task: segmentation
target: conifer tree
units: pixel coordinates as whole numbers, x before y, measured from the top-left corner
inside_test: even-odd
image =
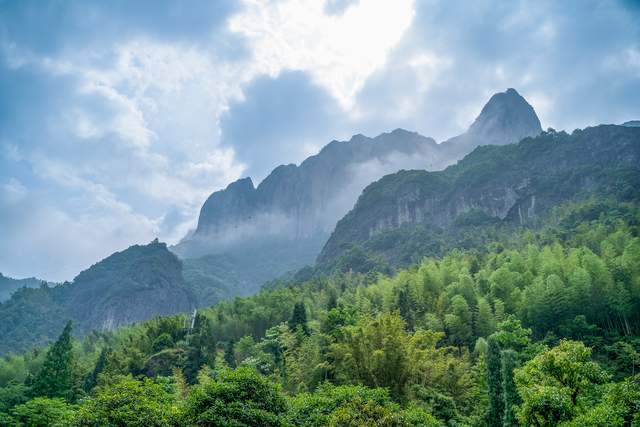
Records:
[[[35,378],[33,386],[33,391],[35,396],[58,397],[71,399],[73,394],[73,369],[71,333],[72,329],[71,320],[66,325],[58,339],[49,349],[42,367]]]
[[[89,373],[85,379],[84,387],[85,391],[91,391],[97,384],[97,380],[99,375],[104,369],[106,365],[107,357],[111,350],[107,346],[101,351],[94,367],[93,371]]]
[[[405,322],[408,330],[413,330],[414,324],[413,316],[410,297],[409,289],[407,287],[403,287],[398,291],[397,302],[398,309],[400,315]]]
[[[299,325],[300,326],[304,334],[308,336],[309,332],[307,322],[307,318],[305,306],[303,302],[299,302],[294,305],[294,309],[290,320],[289,321],[289,328],[293,331],[295,331]]]
[[[520,403],[520,398],[515,384],[513,371],[516,367],[517,359],[517,353],[512,350],[506,350],[501,353],[502,363],[503,394],[504,400],[504,404],[503,427],[516,427],[519,425],[515,413],[515,406]]]
[[[488,340],[487,365],[487,378],[489,398],[489,408],[487,416],[487,422],[490,427],[502,427],[504,409],[503,388],[501,357],[500,347],[496,339],[491,336]]]
[[[234,340],[229,340],[226,346],[224,354],[224,359],[230,368],[235,368],[236,366],[235,351],[235,344]]]

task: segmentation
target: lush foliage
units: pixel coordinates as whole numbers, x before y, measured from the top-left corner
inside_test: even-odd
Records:
[[[89,334],[83,341],[73,341],[68,326],[49,349],[7,356],[0,360],[0,425],[63,425],[298,425],[305,426],[568,425],[638,425],[640,405],[640,258],[639,215],[634,206],[597,201],[558,208],[548,226],[536,232],[517,231],[480,251],[452,251],[441,259],[429,258],[390,277],[379,273],[347,271],[343,274],[275,285],[254,296],[234,299],[190,315],[157,318],[107,334]]]

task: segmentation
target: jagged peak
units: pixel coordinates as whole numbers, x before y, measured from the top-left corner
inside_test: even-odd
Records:
[[[231,183],[226,187],[225,191],[244,190],[254,190],[255,188],[252,180],[251,177],[244,177],[246,178],[241,178]]]
[[[516,142],[524,137],[537,135],[542,132],[540,121],[533,107],[513,88],[509,88],[504,92],[495,93],[484,106],[478,116],[468,130],[468,134],[484,137],[495,143],[501,143]]]

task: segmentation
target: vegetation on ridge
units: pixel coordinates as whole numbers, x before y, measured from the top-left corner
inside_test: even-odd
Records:
[[[329,277],[317,277],[303,283],[282,283],[251,297],[240,298],[200,311],[193,320],[188,316],[161,317],[110,333],[91,335],[68,346],[66,330],[47,352],[40,350],[5,357],[0,364],[0,420],[9,425],[223,425],[299,425],[303,426],[418,425],[637,425],[640,421],[640,353],[640,211],[633,205],[594,199],[556,209],[556,220],[539,232],[519,231],[482,250],[452,251],[441,259],[429,258],[390,277],[375,273],[346,273]],[[71,373],[72,380],[54,391],[38,385],[43,372]]]

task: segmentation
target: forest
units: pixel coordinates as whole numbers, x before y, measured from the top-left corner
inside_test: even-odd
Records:
[[[371,265],[373,257],[360,257],[366,265],[353,265],[330,274],[273,283],[254,296],[240,297],[188,314],[156,318],[111,332],[93,332],[81,340],[73,338],[73,324],[69,322],[51,346],[4,356],[0,361],[0,425],[35,426],[568,426],[640,426],[640,210],[637,206],[599,197],[555,207],[543,226],[533,230],[515,227],[498,229],[495,241],[464,250],[451,250],[442,257],[426,257],[417,264],[393,272]]]

